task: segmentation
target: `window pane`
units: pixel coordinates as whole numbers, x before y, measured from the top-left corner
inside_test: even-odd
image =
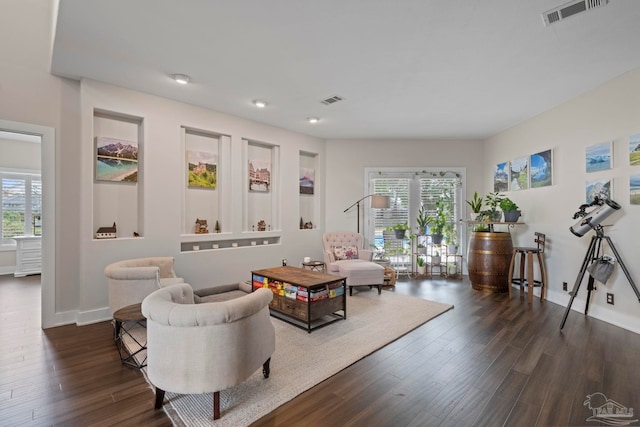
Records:
[[[409,218],[409,179],[373,179],[374,194],[388,195],[390,198],[390,205],[388,209],[374,209],[374,238],[376,247],[384,247],[382,232],[388,227],[408,222]]]
[[[25,212],[25,191],[26,187],[24,178],[2,178],[2,239],[9,239],[15,236],[24,235],[25,226],[24,210]]]
[[[40,180],[34,178],[31,181],[31,206],[32,218],[30,227],[32,235],[42,235],[41,223],[42,225],[42,185]]]

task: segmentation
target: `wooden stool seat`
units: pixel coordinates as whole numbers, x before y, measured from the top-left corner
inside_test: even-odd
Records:
[[[533,303],[533,291],[534,287],[541,287],[540,298],[542,302],[546,297],[547,284],[546,271],[544,260],[544,249],[546,237],[544,234],[535,232],[537,246],[533,247],[514,247],[509,269],[508,277],[510,281],[509,286],[509,295],[511,298],[512,288],[511,284],[518,284],[523,296],[525,284],[527,287],[528,299],[528,303]],[[540,272],[540,280],[535,280],[534,275],[533,256],[536,255],[538,261]],[[513,277],[515,262],[519,254],[520,258],[520,272],[519,277]],[[525,265],[527,272],[526,277],[525,275]]]

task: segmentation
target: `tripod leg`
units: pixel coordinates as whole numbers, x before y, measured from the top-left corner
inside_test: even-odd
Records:
[[[620,256],[616,248],[611,240],[608,236],[605,236],[606,241],[614,254],[624,273],[633,289],[640,303],[640,292],[632,279],[630,274]]]
[[[589,276],[587,290],[588,290],[585,307],[585,317],[588,313],[590,298],[592,290],[595,290],[594,283],[595,283],[595,279],[591,276]]]
[[[572,305],[575,298],[577,294],[585,273],[588,265],[590,261],[592,261],[596,245],[597,236],[593,236],[588,249],[585,255],[582,265],[575,282],[572,290],[570,293],[571,297],[564,314],[563,319],[561,323],[560,329],[562,330],[565,324]]]

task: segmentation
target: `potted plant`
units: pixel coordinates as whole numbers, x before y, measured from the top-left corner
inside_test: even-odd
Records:
[[[522,215],[517,204],[507,197],[503,198],[500,203],[500,208],[503,212],[504,216],[504,222],[517,222],[518,218]]]
[[[405,223],[403,223],[397,224],[393,226],[387,227],[386,231],[394,231],[395,233],[395,237],[398,239],[404,239],[406,231],[409,229],[408,224],[406,221]]]
[[[419,243],[417,245],[417,253],[420,254],[426,254],[426,252],[427,248],[425,244]]]
[[[501,201],[505,199],[504,195],[498,192],[493,192],[488,194],[485,198],[485,203],[490,209],[480,212],[486,216],[488,221],[493,222],[499,221],[501,217],[502,213],[496,209],[500,206]]]
[[[426,229],[429,223],[429,217],[426,210],[424,206],[421,206],[416,220],[418,225],[418,234],[421,235],[426,234]]]
[[[435,252],[431,257],[431,264],[434,265],[440,265],[441,263],[441,256],[439,251],[435,251]]]
[[[426,262],[424,257],[422,256],[418,256],[417,259],[418,274],[421,275],[427,274],[426,273]]]
[[[441,195],[435,204],[436,208],[436,212],[431,216],[429,218],[429,224],[431,224],[431,230],[432,242],[435,244],[441,244],[444,236],[445,229],[448,223],[447,219],[448,209],[450,205],[450,200],[446,195]]]
[[[471,219],[473,220],[477,220],[479,215],[482,210],[483,201],[483,197],[480,197],[476,191],[472,200],[466,200],[466,202],[470,207],[472,212]]]
[[[447,244],[447,252],[453,255],[458,253],[457,231],[456,230],[454,224],[448,224],[445,230],[445,237]]]

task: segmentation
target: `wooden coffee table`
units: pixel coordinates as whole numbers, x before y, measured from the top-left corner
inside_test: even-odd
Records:
[[[346,277],[331,275],[311,270],[288,266],[283,266],[252,271],[252,289],[263,287],[270,288],[274,294],[270,306],[271,315],[296,326],[306,329],[309,333],[313,330],[326,326],[337,321],[346,319],[347,314],[346,301]],[[294,290],[293,286],[309,295],[326,290],[327,296],[313,301],[308,297],[306,301],[285,296],[285,289]]]

